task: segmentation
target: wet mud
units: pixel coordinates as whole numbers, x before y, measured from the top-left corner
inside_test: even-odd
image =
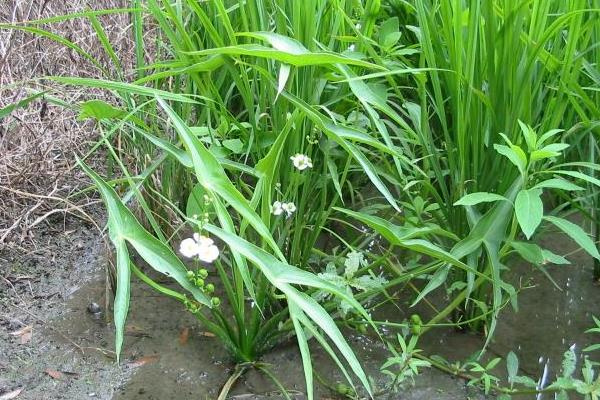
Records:
[[[16,255],[7,250],[0,252],[1,276],[6,282],[0,282],[0,395],[21,389],[18,399],[216,399],[221,387],[233,371],[234,366],[217,339],[202,330],[201,325],[175,301],[161,296],[133,279],[130,311],[123,353],[119,365],[113,357],[113,328],[105,314],[106,288],[104,270],[107,261],[105,246],[98,233],[76,221],[65,233],[48,233],[47,245],[30,254]],[[600,290],[592,281],[592,260],[580,251],[570,257],[574,264],[568,266],[549,266],[548,270],[560,288],[555,287],[544,275],[529,266],[519,265],[508,273],[513,284],[523,279],[536,287],[525,290],[519,296],[520,311],[503,310],[495,337],[490,346],[490,354],[504,357],[512,349],[519,357],[523,371],[537,380],[546,368],[549,374],[558,374],[563,352],[574,344],[579,355],[582,348],[600,339],[582,332],[593,325],[591,315],[599,314]],[[417,377],[414,384],[397,393],[376,396],[381,399],[482,399],[486,397],[461,379],[430,368]],[[300,356],[293,343],[287,343],[268,354],[262,359],[294,399],[304,399],[304,378]],[[439,354],[452,361],[463,360],[482,346],[482,337],[447,329],[432,331],[423,337],[420,347],[428,354]],[[388,378],[380,372],[380,366],[389,355],[384,345],[370,337],[349,333],[347,338],[377,387],[382,387]],[[283,398],[271,380],[254,369],[239,378],[228,399],[276,399]],[[324,380],[333,384],[345,381],[329,357],[315,345],[313,352],[315,369]],[[544,245],[560,255],[576,250],[561,234],[551,234],[542,239]],[[315,399],[336,399],[334,392],[317,383]],[[405,315],[397,311],[388,317],[391,321],[404,318],[412,312],[407,309]],[[33,330],[30,338],[13,334],[28,326]],[[90,313],[89,303],[98,303],[100,313]]]

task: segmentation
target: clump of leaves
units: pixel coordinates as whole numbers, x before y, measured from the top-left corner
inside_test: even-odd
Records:
[[[419,335],[412,335],[409,340],[399,334],[398,333],[397,338],[400,352],[394,345],[388,343],[388,348],[392,354],[381,367],[381,371],[392,378],[390,388],[395,391],[399,389],[401,384],[409,380],[414,384],[414,379],[419,373],[419,368],[427,368],[431,366],[430,362],[415,357],[415,355],[421,352],[417,347]]]
[[[323,279],[344,290],[349,296],[353,296],[353,290],[364,292],[373,291],[378,291],[388,282],[383,276],[377,276],[372,272],[368,270],[368,264],[362,252],[352,250],[348,253],[344,259],[343,268],[343,273],[338,272],[338,268],[334,262],[329,262],[326,267],[325,272],[319,273],[318,276]],[[354,309],[350,303],[342,299],[336,299],[339,311],[345,316]],[[322,301],[331,297],[330,293],[321,290],[315,293],[315,297],[318,301]]]
[[[483,385],[484,391],[488,395],[493,385],[495,385],[499,382],[499,378],[492,374],[491,372],[494,368],[502,359],[498,357],[493,359],[484,365],[476,361],[471,361],[464,365],[469,368],[469,372],[477,374],[473,378],[469,380],[468,384],[469,386],[478,385]]]

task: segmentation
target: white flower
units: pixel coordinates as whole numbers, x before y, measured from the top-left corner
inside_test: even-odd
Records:
[[[355,50],[355,44],[353,44],[349,46],[348,49],[350,52],[354,52]]]
[[[273,215],[279,216],[285,212],[289,218],[296,210],[296,205],[292,202],[287,203],[283,203],[279,201],[275,201],[271,207],[271,211]]]
[[[313,164],[312,165],[312,160],[306,155],[299,153],[289,158],[292,160],[294,167],[301,171],[307,168],[312,168]]]
[[[180,245],[180,251],[182,255],[188,258],[198,257],[200,261],[211,263],[219,256],[219,250],[212,239],[201,235],[197,233],[194,233],[192,238],[187,238],[182,241]]]
[[[191,258],[197,255],[198,249],[198,245],[196,241],[192,238],[186,238],[180,243],[180,247],[179,249],[182,255],[187,258]]]
[[[287,214],[289,218],[293,212],[294,213],[296,211],[296,207],[294,203],[292,202],[288,202],[290,203],[283,203],[281,207],[282,207],[283,211],[285,211]]]
[[[275,201],[271,207],[272,213],[272,214],[277,216],[282,214],[284,210],[283,208],[283,204],[279,201]]]
[[[218,258],[219,254],[219,250],[216,245],[212,244],[210,245],[204,246],[200,246],[199,249],[198,254],[198,258],[202,261],[207,263],[211,263]]]

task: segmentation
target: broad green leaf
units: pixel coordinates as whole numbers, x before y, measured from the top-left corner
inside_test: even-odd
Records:
[[[314,392],[312,360],[310,354],[310,350],[308,345],[308,341],[304,332],[304,330],[298,318],[295,316],[302,312],[293,304],[289,304],[289,309],[290,317],[293,323],[296,336],[303,363],[303,371],[304,371],[308,400],[313,400],[314,396]]]
[[[277,92],[275,100],[277,100],[278,97],[284,89],[289,77],[291,69],[290,65],[285,64],[281,64],[279,71],[278,80],[278,85]]]
[[[559,133],[563,132],[565,130],[561,129],[553,129],[545,133],[539,138],[538,142],[538,146],[542,146],[545,141]]]
[[[80,105],[80,112],[77,120],[86,120],[84,119],[92,118],[97,120],[118,118],[126,114],[126,112],[109,104],[104,101],[100,100],[90,100],[85,102]]]
[[[158,147],[164,150],[180,162],[184,166],[188,168],[192,168],[193,166],[191,159],[186,151],[175,146],[168,141],[164,139],[155,136],[142,131],[141,133],[151,142]]]
[[[343,364],[336,353],[326,340],[318,329],[302,311],[298,311],[295,316],[303,325],[308,332],[310,334],[317,340],[320,345],[330,356],[334,361],[346,379],[346,380],[354,389],[354,383]],[[297,309],[293,304],[291,308]],[[305,376],[306,379],[306,373]]]
[[[244,145],[242,141],[240,139],[236,138],[237,139],[227,139],[222,141],[223,146],[231,151],[232,153],[237,154],[242,154],[244,151]]]
[[[450,265],[440,268],[438,268],[429,281],[413,302],[410,307],[414,306],[422,300],[426,295],[440,286],[446,282],[447,277],[450,270]]]
[[[515,377],[517,376],[519,368],[519,361],[515,353],[511,351],[507,354],[506,362],[507,364],[507,371],[509,384],[513,382]]]
[[[600,180],[598,180],[598,179],[578,171],[562,170],[554,170],[551,172],[555,173],[570,176],[575,178],[580,179],[600,187]]]
[[[566,143],[553,143],[546,146],[539,150],[542,150],[550,152],[555,152],[559,153],[571,146],[570,145]]]
[[[584,348],[583,351],[586,352],[595,351],[600,349],[600,343],[596,343],[598,344],[593,344]]]
[[[378,41],[381,46],[385,48],[390,48],[396,44],[402,35],[399,31],[399,24],[398,17],[393,17],[388,19],[382,23],[379,29]]]
[[[578,244],[589,254],[593,257],[600,260],[600,254],[594,242],[581,227],[569,221],[562,218],[551,216],[545,216],[544,219],[553,224],[565,233]]]
[[[524,163],[522,156],[517,153],[513,147],[518,147],[514,145],[510,147],[503,145],[498,144],[494,144],[494,148],[495,148],[497,152],[503,155],[509,159],[518,169],[523,176],[526,168],[526,159]]]
[[[567,260],[567,259],[562,256],[556,254],[546,249],[542,249],[542,252],[545,262],[560,265],[566,265],[571,263]]]
[[[385,219],[375,216],[346,209],[337,207],[334,207],[334,210],[342,212],[364,223],[369,226],[383,237],[389,242],[393,244],[398,244],[403,240],[426,237],[429,234],[438,234],[446,236],[439,227],[402,227],[394,224]]]
[[[498,201],[507,200],[505,197],[494,193],[482,192],[477,192],[475,193],[467,194],[453,204],[456,206],[459,205],[466,206],[470,206],[478,204],[484,202],[491,202]]]
[[[535,161],[549,158],[556,157],[560,155],[560,153],[554,152],[549,151],[541,149],[542,150],[536,150],[531,153],[530,157],[531,161]]]
[[[558,178],[552,178],[547,180],[540,182],[533,187],[533,189],[549,188],[565,190],[570,191],[574,191],[585,190],[585,189],[568,181],[564,179]]]
[[[513,241],[511,245],[519,254],[522,258],[531,263],[536,265],[540,265],[544,263],[545,259],[541,248],[537,245],[532,243]]]
[[[529,152],[531,152],[535,150],[537,145],[536,142],[537,138],[535,133],[532,128],[527,125],[520,120],[518,120],[518,123],[521,129],[521,131],[525,139]]]
[[[271,59],[290,65],[297,67],[321,65],[347,64],[352,65],[375,69],[384,69],[383,67],[364,61],[352,58],[346,57],[336,53],[320,52],[311,52],[299,54],[291,53],[260,45],[254,44],[241,44],[239,45],[214,48],[190,52],[187,54],[196,56],[201,55],[215,55],[248,56]]]
[[[518,223],[528,240],[531,237],[541,222],[543,215],[543,204],[541,198],[541,189],[531,189],[525,190],[525,189],[518,192],[515,202],[515,211]]]
[[[556,157],[561,155],[561,151],[569,147],[569,145],[564,143],[555,143],[546,146],[538,150],[533,151],[531,154],[531,160],[534,161],[542,159]]]
[[[122,82],[99,79],[72,77],[51,76],[47,78],[60,83],[74,85],[112,90],[152,97],[159,96],[164,99],[186,103],[197,103],[196,101],[187,96],[182,95],[161,90],[133,84]]]
[[[116,270],[117,274],[116,279],[117,285],[113,307],[113,312],[115,328],[115,351],[117,358],[117,362],[119,362],[124,339],[125,324],[129,310],[130,292],[130,259],[127,247],[126,241],[113,235],[110,239],[115,247],[116,255]]]
[[[264,32],[247,32],[237,33],[238,36],[242,36],[251,37],[268,42],[274,49],[292,54],[299,55],[303,55],[311,52],[300,42],[292,38],[272,32],[262,31]]]

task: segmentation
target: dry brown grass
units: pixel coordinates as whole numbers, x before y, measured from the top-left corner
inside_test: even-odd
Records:
[[[35,242],[35,228],[42,224],[55,224],[70,213],[85,218],[85,207],[91,200],[71,196],[89,183],[74,164],[74,154],[84,153],[96,136],[92,124],[76,120],[76,111],[50,104],[47,100],[36,100],[24,109],[15,110],[10,116],[0,120],[0,248]],[[51,75],[101,77],[101,71],[79,55],[60,44],[22,31],[0,29],[0,108],[25,98],[30,90],[49,90],[51,94],[70,103],[75,103],[90,95],[89,91],[52,85],[40,78]],[[0,22],[13,24],[92,9],[119,8],[129,6],[127,0],[0,0]],[[74,42],[110,69],[110,63],[88,20],[80,18],[41,26]],[[121,58],[125,68],[131,65],[134,55],[130,32],[130,20],[128,15],[119,14],[99,17],[115,49]]]

